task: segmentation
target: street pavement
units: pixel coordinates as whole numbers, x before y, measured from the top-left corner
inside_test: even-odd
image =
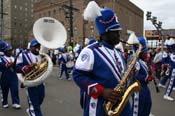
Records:
[[[58,74],[58,67],[54,67],[53,72],[49,78],[47,78],[46,83],[46,95],[43,103],[41,108],[43,113],[43,116],[82,116],[83,112],[79,104],[79,89],[71,79],[71,81],[67,81],[63,75],[63,80],[58,80],[57,76]],[[151,92],[152,96],[152,100],[153,104],[152,105],[152,109],[151,113],[155,116],[175,116],[175,102],[173,102],[167,101],[163,99],[163,95],[166,89],[160,88],[160,93],[156,93],[156,91],[153,82],[151,82],[150,85]],[[0,116],[27,116],[26,111],[26,109],[28,106],[26,98],[25,89],[21,89],[20,87],[20,98],[22,107],[20,110],[16,110],[11,107],[11,98],[10,100],[9,98],[9,103],[10,107],[6,109],[2,109],[4,108],[0,107]],[[174,97],[175,99],[175,93],[173,90],[172,97]],[[10,94],[9,97],[10,98]]]

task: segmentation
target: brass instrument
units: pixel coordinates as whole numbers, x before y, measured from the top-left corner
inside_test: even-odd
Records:
[[[165,75],[168,76],[170,75],[170,66],[169,63],[165,72]]]
[[[24,75],[24,80],[34,80],[38,77],[40,77],[47,69],[48,65],[48,61],[45,57],[43,58],[42,58],[41,62],[38,63],[33,65],[32,68],[32,70],[28,73]]]
[[[47,77],[51,74],[53,66],[52,60],[51,59],[46,53],[48,49],[56,49],[63,46],[65,44],[67,37],[67,35],[65,27],[57,20],[53,18],[49,17],[45,17],[38,19],[34,24],[33,29],[33,33],[35,37],[35,38],[41,45],[40,54],[39,54],[41,57],[41,61],[36,64],[35,63],[32,67],[32,70],[28,73],[24,75],[17,73],[18,77],[18,78],[24,86],[31,87],[36,86],[44,82]]]
[[[141,53],[142,45],[140,44],[139,43],[137,38],[134,33],[131,33],[131,34],[128,41],[129,44],[136,44],[138,45],[138,49],[135,54],[135,56],[131,63],[129,64],[131,65],[128,65],[127,69],[124,74],[122,79],[118,85],[114,88],[114,90],[120,92],[120,93],[124,93],[122,97],[122,99],[120,103],[113,104],[109,101],[105,101],[104,106],[105,111],[108,116],[119,116],[121,112],[125,106],[129,99],[129,98],[134,92],[139,91],[141,90],[141,86],[139,82],[137,81],[135,82],[126,89],[126,86],[125,88],[127,81],[131,78],[130,76],[131,72],[133,69],[135,65],[140,53]]]
[[[161,76],[162,78],[163,75],[168,76],[170,75],[170,65],[168,64],[165,71],[164,72],[164,68],[161,69],[160,77]]]

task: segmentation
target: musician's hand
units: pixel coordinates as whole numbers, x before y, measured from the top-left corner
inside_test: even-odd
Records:
[[[109,102],[115,103],[121,101],[122,97],[122,94],[119,92],[112,90],[114,89],[104,88],[104,92],[103,90],[102,95],[104,98],[105,99],[111,101]]]
[[[152,81],[154,77],[153,75],[149,75],[148,77],[148,81]]]
[[[20,88],[25,88],[24,84],[22,82],[20,85]]]
[[[24,74],[26,74],[32,70],[32,66],[30,65],[26,65],[23,69]]]
[[[13,67],[14,63],[13,62],[9,62],[5,64],[6,68],[10,68]]]
[[[31,67],[34,68],[37,64],[38,63],[34,63],[30,64]]]

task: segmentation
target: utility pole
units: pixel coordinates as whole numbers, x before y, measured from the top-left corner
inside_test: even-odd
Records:
[[[73,30],[74,32],[73,27],[73,19],[74,11],[79,11],[79,9],[73,7],[73,5],[72,0],[69,0],[69,7],[68,5],[64,5],[62,6],[65,12],[65,16],[66,14],[65,18],[69,18],[69,21],[70,25],[69,23],[70,27],[70,38],[69,43],[72,47],[73,46],[73,42],[72,42],[74,35]],[[68,9],[68,13],[67,11]],[[68,15],[70,16],[67,16]]]
[[[74,36],[73,31],[73,9],[72,0],[70,0],[70,16],[69,14],[70,18],[70,42],[69,42],[71,46],[73,46],[73,44],[72,41]],[[71,44],[72,44],[72,45],[71,45]]]
[[[6,12],[5,14],[3,8],[4,8],[3,4],[3,0],[1,0],[1,13],[0,11],[1,17],[1,29],[0,33],[1,31],[1,36],[0,41],[2,41],[3,37],[3,21],[4,15],[8,15]]]
[[[159,41],[162,40],[161,45],[161,50],[163,53],[164,41],[162,31],[163,30],[162,27],[162,22],[158,21],[160,22],[157,22],[157,17],[153,16],[152,17],[152,12],[150,12],[148,11],[146,15],[148,21],[149,20],[150,20],[156,29],[159,35]]]
[[[1,41],[3,37],[3,14],[4,16],[3,12],[4,14],[3,9],[3,0],[1,0]]]

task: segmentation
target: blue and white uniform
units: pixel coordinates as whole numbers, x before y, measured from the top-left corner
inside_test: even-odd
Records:
[[[106,88],[110,88],[112,89],[116,87],[116,86],[120,81],[122,77],[122,75],[125,70],[126,65],[124,61],[124,57],[122,57],[122,53],[121,52],[110,45],[103,41],[100,43],[95,43],[83,49],[78,58],[76,62],[75,67],[73,73],[73,78],[77,85],[81,88],[81,92],[83,93],[84,92],[86,94],[81,94],[81,105],[83,105],[84,112],[84,116],[104,116],[106,115],[103,109],[104,98],[98,95],[101,93],[103,87]],[[125,107],[120,116],[130,116],[132,115],[129,103],[125,106]]]
[[[61,79],[62,79],[62,75],[64,71],[65,73],[66,79],[68,80],[69,79],[68,68],[67,69],[66,64],[68,61],[68,57],[67,59],[68,54],[66,51],[65,53],[61,53],[60,56],[59,60],[60,64],[61,65],[59,65],[61,70],[58,78]]]
[[[175,79],[175,53],[171,53],[169,57],[170,57],[170,62],[169,60],[170,68],[170,81],[169,81],[165,95],[170,96],[173,88],[174,87]]]
[[[1,41],[0,44],[0,59],[3,55],[4,57],[4,55],[3,51],[6,46],[5,42],[3,41]],[[1,81],[2,73],[2,69],[0,69],[0,91],[1,101],[3,101],[2,91],[1,86]]]
[[[32,87],[27,87],[26,90],[29,107],[27,110],[28,115],[31,116],[43,116],[41,111],[41,107],[40,107],[43,102],[45,95],[45,87],[43,83],[40,83],[42,84]],[[22,52],[19,56],[17,60],[16,70],[18,73],[22,73],[25,74],[25,68],[30,65],[33,64],[37,63],[41,61],[41,55],[37,55],[33,54],[30,50],[26,52]],[[38,42],[34,39],[29,43],[31,43],[30,46],[34,46],[38,44]]]
[[[175,39],[174,38],[170,38],[168,41],[172,54],[171,52],[169,56],[170,71],[170,80],[167,87],[166,92],[164,96],[164,99],[172,101],[175,100],[171,97],[170,97],[175,81],[175,50],[174,52],[175,48]]]
[[[16,73],[14,72],[13,71],[11,68],[6,68],[5,64],[9,62],[13,62],[14,60],[14,58],[12,57],[2,56],[1,58],[0,67],[2,70],[1,84],[3,99],[2,104],[4,105],[8,104],[8,98],[9,88],[11,93],[12,99],[12,104],[19,104],[20,100],[19,99],[18,82],[18,79]]]
[[[147,41],[146,39],[142,37],[139,37],[137,38],[139,42],[142,46],[141,53],[140,52],[138,60],[135,66],[137,71],[139,72],[135,74],[133,79],[134,81],[135,79],[139,81],[141,85],[141,91],[139,92],[135,92],[133,96],[133,105],[132,103],[133,109],[133,116],[149,116],[149,115],[151,111],[152,104],[151,95],[148,85],[149,80],[148,76],[149,78],[149,72],[150,72],[148,67],[145,61],[144,61],[146,58],[148,49],[147,46]],[[138,48],[136,45],[133,45],[133,48],[135,52],[139,49]]]
[[[126,65],[124,59],[123,55],[119,50],[115,48],[115,44],[119,43],[118,42],[112,39],[120,40],[120,35],[119,33],[121,29],[121,27],[116,14],[114,11],[109,8],[106,7],[101,9],[95,1],[90,1],[85,9],[83,14],[85,20],[91,21],[95,23],[97,29],[100,36],[101,42],[99,42],[91,44],[83,49],[80,53],[76,62],[73,72],[73,78],[76,83],[80,88],[81,92],[81,104],[83,108],[84,112],[84,116],[106,116],[103,105],[105,100],[100,94],[105,93],[103,89],[109,88],[111,91],[119,84],[125,70]],[[129,103],[129,101],[121,112],[120,116],[132,116],[132,111]],[[117,32],[115,33],[109,33],[111,32]]]
[[[149,70],[147,66],[146,62],[140,59],[139,59],[137,63],[136,64],[136,69],[138,70],[138,74],[135,76],[135,80],[136,79],[140,82],[141,86],[141,91],[139,92],[135,92],[133,96],[133,116],[149,116],[149,115],[151,111],[152,104],[151,95],[148,85],[148,75],[149,77],[148,70]]]
[[[162,65],[164,66],[163,69],[164,74],[163,75],[162,79],[160,80],[160,84],[158,85],[162,85],[161,86],[163,85],[164,87],[166,83],[169,78],[169,75],[167,75],[164,73],[168,70],[166,69],[170,67],[167,66],[170,64],[170,53],[166,52],[163,52],[162,61]]]
[[[42,115],[41,111],[40,106],[42,103],[44,99],[45,95],[45,89],[44,84],[40,84],[40,85],[33,87],[27,87],[27,96],[29,107],[29,109],[27,109],[30,115],[31,116],[42,116]],[[42,61],[41,60],[41,56],[39,55],[35,55],[31,52],[30,51],[28,52],[24,52],[20,54],[18,59],[17,62],[17,72],[22,72],[23,74],[23,68],[28,65]]]
[[[3,99],[2,94],[1,83],[2,71],[0,69],[0,90],[1,102]],[[0,51],[0,59],[4,54],[4,53]]]

